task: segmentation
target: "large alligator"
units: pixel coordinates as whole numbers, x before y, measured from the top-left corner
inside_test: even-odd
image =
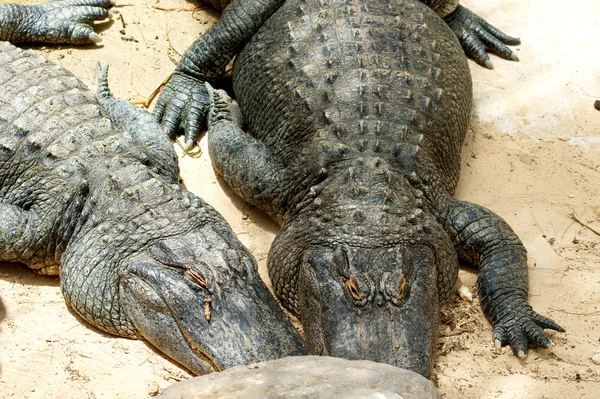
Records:
[[[106,80],[106,71],[100,73],[98,97],[68,71],[28,51],[23,51],[6,42],[0,42],[0,261],[22,262],[39,274],[60,276],[61,290],[70,307],[92,325],[106,332],[124,337],[144,339],[197,375],[253,362],[306,353],[304,343],[260,278],[255,260],[237,239],[227,222],[207,203],[179,186],[177,158],[172,145],[149,113],[111,96]],[[87,5],[111,5],[107,0],[74,0],[67,3],[74,5],[70,18],[78,22],[89,17]],[[3,29],[1,39],[22,38],[26,41],[38,40],[39,36],[27,36],[28,30],[11,33]],[[64,18],[66,2],[38,6],[37,10],[62,8]],[[0,19],[9,15],[3,12],[10,8],[0,7]],[[47,13],[41,11],[41,20],[51,19]],[[16,29],[32,25],[14,23]],[[96,38],[88,32],[86,41]],[[73,38],[60,35],[67,43]]]
[[[169,134],[182,124],[190,141],[198,131],[207,108],[206,96],[214,96],[214,105],[208,117],[208,144],[214,168],[241,197],[270,214],[282,226],[270,250],[268,265],[273,286],[281,302],[301,320],[311,353],[389,363],[430,375],[437,339],[440,305],[452,294],[457,276],[459,259],[479,268],[478,291],[483,311],[492,324],[495,345],[510,345],[518,356],[524,356],[529,345],[548,347],[552,345],[542,329],[564,331],[557,323],[536,313],[527,302],[528,283],[526,249],[506,222],[488,209],[452,197],[459,175],[459,157],[469,118],[472,96],[471,80],[466,58],[451,28],[430,8],[417,0],[235,0],[224,10],[221,20],[189,48],[158,103],[156,114]],[[214,81],[236,53],[232,82],[249,134],[245,133],[230,111],[230,100],[220,92],[201,88],[204,81]],[[430,1],[444,10],[455,1]]]

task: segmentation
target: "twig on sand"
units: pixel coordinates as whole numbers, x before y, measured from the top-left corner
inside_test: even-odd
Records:
[[[168,77],[163,80],[146,98],[140,99],[131,100],[130,102],[135,105],[140,105],[144,108],[148,108],[150,104],[158,94],[159,94],[162,87],[167,84],[170,79],[172,75],[173,74],[169,74]]]
[[[143,40],[146,45],[147,47],[148,45],[148,43],[144,36],[143,31],[140,26],[138,22],[132,17],[130,17],[133,23],[137,26]]]
[[[600,231],[596,229],[580,218],[578,216],[573,210],[570,214],[571,218],[573,219],[583,226],[600,236]]]
[[[468,329],[459,327],[454,330],[448,331],[443,331],[439,332],[439,336],[442,337],[448,337],[452,336],[459,335],[466,332],[470,332],[470,330]]]
[[[152,6],[152,8],[162,11],[171,12],[191,12],[203,10],[207,8],[206,6],[199,6],[183,8],[167,8],[159,6]]]

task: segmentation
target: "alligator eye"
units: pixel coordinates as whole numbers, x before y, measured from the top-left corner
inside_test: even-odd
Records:
[[[208,284],[206,280],[203,276],[197,269],[192,266],[187,266],[186,269],[187,275],[200,286],[205,289],[208,289]]]
[[[404,295],[405,290],[407,282],[407,281],[404,275],[402,273],[401,278],[401,280],[399,285],[398,298],[400,298],[401,299]]]
[[[361,297],[357,283],[354,277],[355,276],[349,276],[351,277],[347,280],[346,285],[349,291],[353,298],[360,302],[361,298]]]

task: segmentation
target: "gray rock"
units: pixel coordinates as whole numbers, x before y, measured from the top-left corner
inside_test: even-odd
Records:
[[[164,390],[158,397],[162,399],[242,398],[246,399],[257,398],[263,399],[272,398],[281,398],[292,399],[296,398],[327,399],[338,398],[355,399],[436,399],[440,397],[432,382],[414,372],[385,364],[362,360],[353,361],[339,358],[312,356],[286,358],[252,364],[248,366],[238,366],[225,371],[191,379],[174,385]]]

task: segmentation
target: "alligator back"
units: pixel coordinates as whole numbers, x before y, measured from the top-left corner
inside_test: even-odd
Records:
[[[466,59],[453,33],[433,11],[416,0],[390,1],[367,0],[296,0],[287,2],[267,22],[237,58],[234,73],[235,91],[252,134],[268,146],[276,158],[289,168],[297,170],[298,176],[306,176],[305,170],[344,164],[358,157],[377,157],[392,161],[396,157],[411,158],[420,152],[420,159],[426,159],[447,189],[452,192],[458,178],[460,148],[466,129],[471,104],[471,82]]]
[[[16,211],[28,211],[27,222],[21,242],[30,242],[26,247],[1,248],[0,260],[23,262],[39,273],[57,275],[61,257],[76,226],[83,221],[79,216],[87,198],[91,184],[115,168],[115,157],[143,164],[152,163],[142,146],[134,145],[135,141],[129,133],[115,126],[94,94],[77,78],[63,68],[38,56],[31,51],[24,51],[4,42],[0,42],[0,203]],[[9,230],[11,226],[0,226]]]

